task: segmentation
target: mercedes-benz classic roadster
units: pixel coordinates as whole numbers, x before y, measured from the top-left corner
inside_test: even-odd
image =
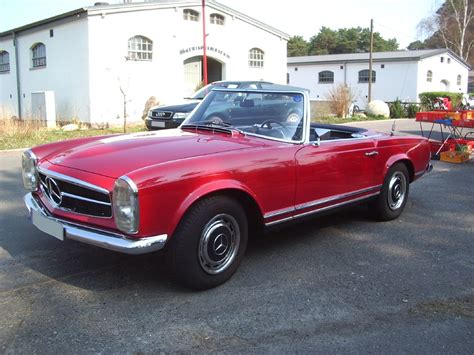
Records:
[[[368,203],[370,212],[378,220],[390,220],[398,217],[405,207],[409,192],[409,185],[430,169],[430,148],[426,139],[419,137],[388,135],[359,128],[311,123],[308,92],[303,89],[269,84],[257,90],[216,88],[201,102],[178,129],[78,139],[43,145],[24,152],[22,162],[24,186],[30,191],[24,199],[34,226],[60,240],[72,240],[124,253],[135,254],[149,253],[162,249],[177,282],[194,289],[206,289],[220,285],[232,276],[243,259],[250,234],[268,227],[355,203]]]

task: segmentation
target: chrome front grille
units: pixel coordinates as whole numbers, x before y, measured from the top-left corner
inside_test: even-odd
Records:
[[[168,119],[172,117],[173,113],[174,112],[168,111],[152,111],[152,117],[155,118],[159,118]]]
[[[63,175],[51,172],[39,171],[40,186],[42,191],[54,207],[67,211],[96,217],[107,218],[112,216],[112,208],[109,193],[104,189],[97,187]]]

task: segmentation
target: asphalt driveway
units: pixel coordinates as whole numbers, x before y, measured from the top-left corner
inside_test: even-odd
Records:
[[[106,353],[174,351],[225,352],[351,352],[474,353],[474,161],[458,166],[435,161],[434,171],[411,186],[409,202],[401,219],[378,224],[368,219],[363,206],[279,229],[251,243],[241,268],[229,282],[219,288],[199,293],[192,293],[177,287],[168,279],[162,255],[127,256],[72,242],[61,242],[38,231],[26,220],[20,171],[20,153],[0,153],[0,353],[69,353],[102,352]],[[400,122],[399,130],[413,133],[417,127],[412,121]],[[364,123],[381,130],[390,130],[391,123],[379,123]]]

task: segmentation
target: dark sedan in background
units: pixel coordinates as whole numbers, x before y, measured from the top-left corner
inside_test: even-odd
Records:
[[[234,89],[261,89],[263,84],[271,84],[263,81],[217,81],[206,86],[197,91],[192,97],[186,98],[184,103],[173,105],[163,105],[152,108],[148,113],[145,123],[148,130],[163,129],[175,128],[179,126],[189,114],[210,91],[215,87]]]

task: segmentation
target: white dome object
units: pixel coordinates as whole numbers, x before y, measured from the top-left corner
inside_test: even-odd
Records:
[[[373,100],[367,105],[366,112],[370,115],[378,116],[382,116],[388,118],[390,117],[390,110],[388,104],[381,100]]]

